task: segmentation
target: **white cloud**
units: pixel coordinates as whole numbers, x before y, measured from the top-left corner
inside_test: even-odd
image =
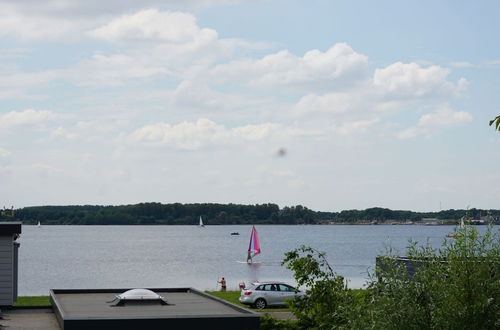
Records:
[[[150,9],[112,19],[94,29],[88,27],[95,27],[99,20],[107,19],[106,15],[96,20],[91,20],[82,25],[63,15],[53,17],[47,14],[41,18],[48,20],[47,24],[42,22],[47,31],[43,28],[31,27],[25,32],[19,27],[23,21],[30,22],[39,19],[34,12],[18,10],[22,7],[12,5],[7,8],[15,13],[10,19],[19,15],[36,15],[32,21],[28,16],[19,18],[15,23],[3,22],[28,38],[62,37],[67,34],[73,42],[79,39],[85,29],[88,35],[106,41],[117,42],[122,48],[118,51],[96,51],[90,58],[81,60],[77,63],[61,69],[51,69],[34,72],[21,72],[17,66],[0,67],[0,73],[3,77],[0,86],[9,90],[0,92],[2,98],[19,98],[26,95],[26,91],[12,91],[13,87],[34,88],[43,88],[52,82],[63,81],[73,83],[78,86],[101,87],[123,86],[130,80],[141,80],[167,77],[174,80],[181,79],[200,79],[200,72],[206,71],[214,62],[229,57],[239,51],[262,47],[262,43],[251,43],[236,39],[219,39],[216,30],[198,27],[195,16],[187,13],[164,11]],[[61,18],[75,25],[71,29],[58,21]],[[0,3],[0,31],[2,26],[2,7]],[[53,36],[48,30],[55,30]],[[56,10],[65,10],[63,7]],[[16,33],[10,31],[9,35]],[[10,56],[8,52],[4,56]]]
[[[360,113],[372,113],[376,111],[376,107],[381,106],[387,102],[380,100],[377,95],[371,93],[369,89],[362,88],[360,89],[354,89],[347,92],[328,93],[323,95],[311,94],[303,96],[295,106],[296,111],[300,114],[307,114],[313,112],[325,113],[334,115],[338,118],[343,117],[352,117]]]
[[[424,68],[416,63],[407,63],[397,62],[382,69],[376,69],[374,74],[372,83],[374,88],[387,97],[396,98],[417,98],[439,96],[453,96],[458,94],[467,87],[468,83],[463,77],[455,83],[446,80],[450,70],[435,65]]]
[[[474,67],[474,64],[471,63],[466,61],[454,61],[456,62],[452,62],[449,64],[453,67],[460,68],[469,68]]]
[[[146,56],[125,54],[106,55],[98,54],[94,54],[90,60],[83,61],[73,68],[67,71],[67,78],[70,79],[80,86],[118,86],[125,85],[128,79],[145,79],[157,76],[166,75],[170,72],[159,63]]]
[[[350,46],[344,43],[337,43],[325,52],[314,50],[308,51],[303,57],[299,57],[285,50],[269,55],[257,60],[241,60],[219,65],[212,70],[211,76],[220,81],[242,81],[247,83],[253,87],[260,87],[308,84],[318,84],[325,81],[332,81],[349,78],[358,74],[364,70],[367,64],[367,57],[354,51]]]
[[[381,121],[377,118],[373,118],[375,119],[367,120],[362,120],[350,122],[347,122],[341,125],[338,130],[340,134],[345,135],[357,134],[369,132],[368,131]]]
[[[304,186],[306,184],[305,180],[298,175],[298,174],[293,171],[289,170],[272,170],[270,174],[285,181],[285,184],[290,188],[296,188]]]
[[[422,67],[415,63],[406,64],[398,62],[384,68],[374,70],[373,77],[340,92],[326,93],[322,95],[314,94],[308,94],[302,97],[294,107],[295,112],[304,120],[313,121],[319,124],[326,123],[332,127],[337,132],[343,135],[367,132],[376,124],[381,122],[383,117],[402,111],[414,111],[416,104],[425,104],[433,107],[437,96],[446,99],[456,96],[468,85],[464,78],[460,79],[456,82],[452,82],[446,79],[450,70],[437,66]],[[414,135],[420,135],[429,131],[425,116],[418,128],[412,128],[399,136]],[[463,119],[460,113],[452,113],[453,118]],[[446,112],[447,117],[451,114]]]
[[[247,0],[142,0],[139,2],[135,0],[88,0],[84,1],[76,0],[47,0],[42,2],[29,0],[1,0],[3,4],[14,10],[26,12],[30,14],[57,15],[68,17],[78,16],[91,17],[110,14],[114,15],[129,11],[134,11],[143,8],[155,8],[160,7],[179,8],[197,8],[220,5],[242,2]]]
[[[244,94],[234,94],[219,92],[212,89],[208,84],[196,81],[184,80],[173,91],[166,93],[170,106],[177,108],[181,108],[185,107],[198,109],[225,110],[233,110],[244,107],[257,107],[272,101],[263,99],[256,96],[250,97]]]
[[[27,98],[25,99],[34,98],[23,94],[25,93],[21,90],[15,89],[9,89],[5,90],[0,90],[0,100],[12,99],[16,99]]]
[[[302,135],[312,133],[290,128],[283,127],[282,125],[270,123],[266,123],[255,125],[247,125],[231,128],[227,128],[223,125],[218,124],[206,118],[201,118],[194,122],[183,122],[176,125],[171,125],[167,123],[160,123],[144,126],[138,129],[129,136],[130,140],[137,143],[143,143],[149,145],[169,145],[180,149],[189,150],[195,150],[200,149],[204,145],[216,143],[228,144],[259,141],[271,137],[282,137]]]
[[[13,60],[24,59],[28,57],[28,56],[32,51],[31,49],[27,48],[9,48],[7,49],[1,49],[0,52],[0,58],[2,61],[9,60]]]
[[[26,40],[64,39],[68,41],[73,41],[82,37],[85,30],[90,29],[110,17],[124,14],[146,8],[156,8],[165,7],[183,10],[238,2],[238,0],[146,0],[139,1],[129,0],[88,0],[82,1],[70,0],[25,1],[19,0],[3,0],[0,4],[0,36],[16,36]]]
[[[447,106],[442,106],[433,113],[427,114],[421,116],[417,125],[409,128],[398,133],[398,138],[403,139],[416,138],[414,137],[421,136],[430,137],[443,127],[452,127],[461,125],[471,121],[472,117],[469,113],[462,111],[454,111]]]
[[[70,18],[63,15],[57,15],[57,13],[41,13],[28,10],[25,10],[26,7],[18,2],[10,4],[3,2],[0,6],[0,36],[7,36],[9,37],[16,36],[22,39],[30,40],[35,39],[44,39],[42,40],[65,38],[69,36],[75,36],[79,35],[78,31],[86,24],[80,19],[74,17]]]
[[[434,113],[428,114],[422,116],[419,121],[419,125],[426,126],[455,126],[471,121],[472,117],[469,113],[461,111],[454,111],[448,107],[444,106],[439,109]]]
[[[88,35],[98,38],[110,41],[121,42],[140,42],[144,41],[153,42],[171,43],[175,44],[190,43],[197,41],[204,43],[210,43],[217,39],[217,34],[214,30],[205,28],[200,29],[196,23],[196,19],[193,15],[179,12],[161,12],[155,9],[144,10],[132,15],[125,15],[119,18],[113,20],[109,23],[99,28],[90,31]]]
[[[50,140],[58,140],[62,139],[69,140],[76,140],[80,142],[94,142],[99,140],[109,142],[111,139],[115,138],[124,124],[124,122],[115,118],[108,118],[106,119],[102,118],[99,120],[89,120],[85,121],[81,120],[67,126],[59,126],[51,131]]]
[[[495,60],[490,60],[486,62],[487,65],[496,66],[500,65],[500,59],[493,59]]]
[[[295,110],[298,115],[308,115],[312,113],[322,113],[331,115],[337,118],[357,118],[360,116],[388,113],[398,109],[409,101],[408,100],[398,99],[394,99],[375,93],[370,86],[365,84],[345,92],[341,92],[327,93],[322,95],[312,94],[307,94],[300,99],[295,106]]]
[[[272,186],[277,184],[281,186],[285,186],[289,188],[297,188],[305,186],[306,182],[302,176],[298,173],[292,170],[288,169],[279,169],[277,170],[268,166],[260,166],[250,169],[249,177],[244,180],[243,184],[249,187]]]
[[[281,128],[281,125],[269,123],[257,125],[247,125],[239,127],[233,128],[228,132],[230,137],[234,137],[249,141],[255,141],[263,139],[272,134],[277,134],[279,129]]]
[[[72,140],[72,139],[76,139],[79,137],[78,134],[63,127],[56,127],[58,128],[54,129],[51,135],[51,138],[62,138]]]
[[[8,150],[1,148],[0,149],[0,158],[6,158],[10,156],[11,154],[12,153]]]
[[[96,53],[90,59],[82,61],[65,72],[66,77],[81,86],[117,86],[125,84],[129,79],[139,79],[165,77],[176,80],[181,79],[200,80],[200,73],[204,72],[217,61],[229,57],[237,51],[263,47],[258,43],[251,43],[236,39],[219,39],[216,31],[212,29],[199,27],[194,16],[188,13],[163,11],[155,9],[148,9],[129,15],[125,15],[112,20],[108,23],[88,32],[89,36],[111,42],[118,43],[123,49],[114,54]]]
[[[0,114],[0,128],[10,128],[20,126],[38,125],[55,119],[58,116],[51,111],[41,110],[28,109],[23,111],[14,111],[8,112],[4,114]]]
[[[157,59],[146,53],[138,53],[105,55],[100,53],[95,53],[90,58],[81,61],[65,69],[38,71],[39,72],[17,72],[19,71],[0,72],[4,79],[0,80],[0,87],[6,90],[2,92],[0,89],[0,97],[5,94],[4,98],[22,96],[27,93],[20,88],[30,89],[35,88],[46,88],[52,83],[61,81],[73,83],[78,86],[97,86],[101,87],[120,86],[125,85],[128,79],[146,79],[158,76],[172,74],[165,66],[164,62]],[[12,90],[12,87],[18,87],[18,90]]]
[[[0,88],[5,88],[9,90],[15,87],[47,87],[48,83],[62,77],[62,70],[45,70],[47,71],[31,72],[0,72],[2,74],[2,78],[0,81]]]

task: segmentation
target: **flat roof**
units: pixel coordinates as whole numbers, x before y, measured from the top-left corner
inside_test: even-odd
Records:
[[[50,292],[54,310],[62,329],[104,328],[108,329],[119,328],[125,325],[130,326],[134,324],[141,327],[154,329],[171,326],[194,329],[211,325],[218,329],[259,329],[259,314],[209,295],[192,288],[149,288],[164,297],[168,305],[157,304],[149,302],[131,302],[121,306],[116,306],[115,296],[130,289],[105,289],[83,290],[54,289]]]
[[[20,222],[0,222],[0,235],[7,235],[16,234],[20,234],[21,232],[22,223]]]

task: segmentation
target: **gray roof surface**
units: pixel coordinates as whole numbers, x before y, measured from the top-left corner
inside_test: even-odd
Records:
[[[220,316],[225,315],[236,316],[251,315],[255,313],[241,309],[236,309],[217,300],[212,299],[191,291],[181,292],[163,292],[159,290],[153,290],[165,298],[169,305],[152,304],[128,303],[123,306],[115,306],[110,301],[114,299],[117,293],[107,292],[67,293],[56,293],[57,300],[66,318],[83,318],[87,317],[92,318],[120,318],[163,317],[180,317],[185,316],[189,317],[204,316]]]

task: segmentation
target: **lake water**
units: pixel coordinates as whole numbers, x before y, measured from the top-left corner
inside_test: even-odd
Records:
[[[264,225],[256,227],[259,233],[262,253],[254,259],[259,262],[248,266],[245,262],[251,226],[208,226],[204,228],[193,226],[40,226],[22,226],[19,255],[19,295],[48,295],[50,288],[124,288],[147,287],[192,287],[204,290],[216,290],[218,278],[224,276],[228,283],[228,289],[237,289],[238,282],[260,280],[280,280],[293,283],[292,273],[280,265],[285,253],[303,244],[327,253],[328,260],[335,271],[349,279],[351,287],[361,287],[367,277],[367,270],[373,270],[376,256],[384,251],[388,245],[404,254],[409,238],[424,244],[429,243],[436,247],[440,246],[446,234],[453,231],[453,226],[409,226],[399,225],[359,226],[325,225],[303,226],[286,226]],[[230,232],[239,232],[240,236],[231,236]],[[487,229],[482,225],[481,231]]]

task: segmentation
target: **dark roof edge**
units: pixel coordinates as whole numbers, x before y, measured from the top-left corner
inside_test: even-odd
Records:
[[[22,223],[20,222],[0,222],[0,235],[11,234],[20,234],[21,232]]]

